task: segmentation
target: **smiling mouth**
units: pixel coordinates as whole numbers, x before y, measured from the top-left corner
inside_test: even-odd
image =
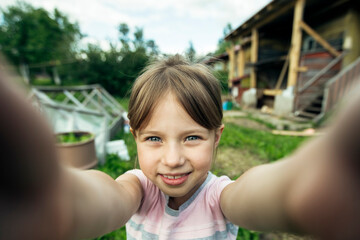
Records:
[[[160,174],[161,177],[164,183],[170,185],[174,186],[183,184],[187,180],[190,173],[185,173],[187,174],[174,175]]]
[[[175,175],[167,175],[163,174],[162,176],[169,179],[178,179],[187,175],[189,174]]]

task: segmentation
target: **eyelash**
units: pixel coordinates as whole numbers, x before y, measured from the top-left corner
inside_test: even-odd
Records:
[[[150,136],[152,137],[149,137],[145,140],[152,142],[161,142],[161,138],[154,136]]]
[[[198,136],[189,136],[185,138],[185,140],[190,141],[198,140],[201,138]]]
[[[155,136],[152,136],[145,139],[148,141],[153,142],[160,142],[162,141],[161,138]],[[187,136],[185,139],[185,141],[193,141],[201,139],[199,136]]]

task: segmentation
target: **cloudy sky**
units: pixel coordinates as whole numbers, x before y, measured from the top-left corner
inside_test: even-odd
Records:
[[[237,27],[262,8],[272,0],[30,0],[26,0],[35,7],[42,7],[51,12],[55,7],[62,12],[68,15],[71,21],[79,23],[82,32],[88,36],[82,42],[89,42],[98,43],[105,47],[109,41],[116,41],[118,36],[117,27],[120,23],[127,23],[132,31],[136,26],[143,28],[145,40],[153,39],[159,47],[160,51],[164,53],[183,53],[189,46],[189,42],[192,42],[197,54],[205,54],[215,50],[218,41],[223,35],[223,30],[227,23],[231,24],[233,29]],[[0,7],[5,8],[9,5],[14,5],[17,0],[0,0]]]

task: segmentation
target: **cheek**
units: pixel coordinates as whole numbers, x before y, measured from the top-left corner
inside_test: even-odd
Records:
[[[213,152],[214,148],[210,145],[205,145],[207,146],[204,146],[200,149],[195,150],[197,151],[192,151],[190,155],[188,156],[192,156],[189,158],[193,159],[192,163],[194,167],[199,168],[203,168],[204,170],[209,169],[211,168],[211,164],[213,159]]]
[[[139,165],[142,171],[145,172],[150,172],[153,170],[155,170],[155,164],[157,157],[156,159],[156,154],[152,151],[151,153],[149,150],[142,146],[138,146],[137,149]]]

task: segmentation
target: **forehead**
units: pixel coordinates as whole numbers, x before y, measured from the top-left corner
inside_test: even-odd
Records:
[[[175,95],[170,92],[161,97],[153,109],[153,110],[146,125],[144,126],[142,130],[156,129],[158,131],[166,131],[189,130],[193,130],[210,131],[203,127],[193,120],[176,98]]]

